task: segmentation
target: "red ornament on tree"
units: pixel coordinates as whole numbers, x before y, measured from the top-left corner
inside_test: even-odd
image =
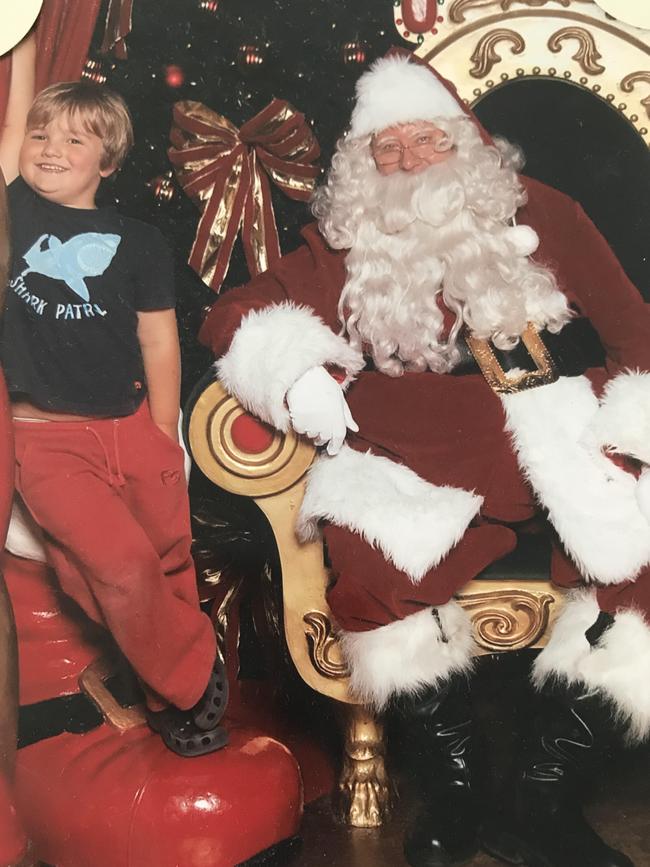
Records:
[[[102,61],[100,61],[87,58],[82,71],[81,77],[100,85],[106,83],[107,77],[104,73]]]
[[[185,79],[185,74],[182,68],[177,65],[167,65],[165,68],[165,80],[168,86],[174,88],[181,87]]]
[[[347,42],[342,45],[341,54],[343,62],[347,65],[363,65],[366,61],[366,49],[365,44],[358,40],[356,40]]]
[[[265,53],[262,47],[257,43],[249,43],[240,45],[238,52],[238,61],[241,68],[248,68],[261,66],[265,60]]]
[[[165,203],[171,201],[176,195],[177,190],[173,180],[173,174],[171,170],[162,175],[155,177],[146,183],[147,188],[151,191],[155,199],[160,203]]]

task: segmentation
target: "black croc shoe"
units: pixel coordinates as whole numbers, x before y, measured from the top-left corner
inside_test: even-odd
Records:
[[[224,728],[216,726],[208,731],[199,729],[192,718],[189,711],[182,711],[176,708],[171,707],[157,712],[147,710],[146,716],[149,725],[155,732],[159,733],[166,746],[175,753],[184,757],[202,756],[217,751],[228,744],[228,733]]]
[[[209,731],[215,728],[224,715],[228,701],[229,689],[225,666],[220,657],[217,655],[209,681],[203,696],[189,712],[189,713],[197,728],[203,731]]]

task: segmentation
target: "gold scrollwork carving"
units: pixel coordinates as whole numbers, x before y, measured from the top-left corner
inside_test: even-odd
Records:
[[[349,676],[349,670],[346,664],[333,658],[333,654],[338,646],[338,642],[329,619],[326,615],[318,611],[312,611],[304,615],[303,619],[307,627],[306,634],[308,641],[311,661],[315,669],[323,676],[334,679],[340,679]]]
[[[620,84],[621,90],[626,93],[632,93],[634,87],[637,82],[645,82],[650,84],[650,71],[639,71],[628,74],[624,77]],[[641,100],[641,103],[644,107],[649,118],[650,118],[650,95]]]
[[[490,651],[516,650],[534,645],[545,632],[549,621],[550,606],[556,600],[550,593],[513,589],[503,589],[491,591],[461,595],[458,600],[471,615],[477,641],[484,648]]]
[[[287,489],[305,474],[314,457],[315,448],[308,440],[299,438],[292,430],[284,434],[270,429],[268,440],[261,451],[248,451],[239,444],[235,431],[241,418],[248,415],[244,408],[230,395],[218,381],[213,381],[201,392],[192,409],[189,425],[189,442],[193,459],[207,477],[225,490],[241,495],[259,497],[271,495]],[[251,423],[258,423],[250,415]]]
[[[510,51],[514,54],[521,54],[525,48],[525,41],[521,35],[512,30],[504,28],[500,28],[489,32],[480,39],[470,59],[474,65],[469,74],[476,78],[482,78],[489,74],[494,65],[502,60],[501,56],[496,52],[496,45],[502,41],[508,41],[513,43]]]
[[[465,22],[465,10],[473,8],[478,8],[493,5],[494,0],[454,0],[450,7],[449,14],[450,21],[454,23],[461,23]]]
[[[566,39],[576,39],[580,45],[578,50],[572,57],[578,62],[585,73],[595,75],[604,73],[606,68],[597,62],[602,56],[597,49],[594,37],[586,28],[570,26],[560,29],[549,38],[548,45],[549,50],[554,53],[559,53],[562,48],[561,43]]]
[[[452,23],[465,23],[465,12],[470,9],[487,7],[492,6],[499,6],[502,11],[508,11],[513,4],[516,3],[534,8],[538,8],[544,6],[550,2],[554,2],[565,8],[569,7],[572,0],[454,0],[450,7],[449,16]],[[592,2],[592,0],[573,0],[573,2]]]

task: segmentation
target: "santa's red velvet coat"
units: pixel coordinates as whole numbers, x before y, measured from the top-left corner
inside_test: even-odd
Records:
[[[554,577],[566,585],[588,579],[598,591],[576,596],[567,607],[561,629],[587,629],[601,609],[624,612],[641,634],[643,664],[650,675],[650,634],[645,617],[650,609],[650,527],[639,502],[636,479],[604,457],[604,446],[647,460],[650,445],[650,312],[600,233],[575,201],[539,182],[523,178],[529,201],[516,215],[516,223],[533,227],[541,241],[534,259],[552,270],[575,312],[591,321],[606,351],[606,367],[501,399],[479,374],[462,375],[408,372],[396,379],[368,369],[342,335],[336,307],[346,278],[345,251],[330,250],[314,225],[303,230],[305,244],[252,282],[221,297],[206,318],[199,338],[215,352],[220,380],[252,412],[283,430],[290,425],[284,397],[289,387],[311,366],[343,367],[349,378],[346,397],[359,429],[336,458],[322,457],[311,472],[297,531],[307,538],[322,524],[336,583],[328,596],[359,693],[380,706],[394,693],[435,681],[466,664],[472,650],[466,623],[450,598],[463,584],[515,547],[514,525],[531,518],[542,504],[562,543],[554,560]],[[541,677],[551,674],[590,681],[595,688],[610,689],[602,665],[592,674],[588,642],[571,652],[572,664],[565,670],[553,641],[538,666]],[[418,664],[425,647],[440,638],[448,661]],[[387,675],[381,654],[402,647],[400,669]],[[633,721],[642,737],[650,728],[650,702]],[[610,695],[625,711],[635,685],[624,683],[622,696]],[[404,651],[404,638],[413,639],[414,646]],[[440,614],[432,628],[431,606]]]

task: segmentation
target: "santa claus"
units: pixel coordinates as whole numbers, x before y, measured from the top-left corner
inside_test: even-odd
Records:
[[[250,411],[283,431],[291,427],[323,448],[308,481],[297,530],[304,539],[322,531],[334,580],[328,596],[357,697],[381,709],[393,705],[410,720],[423,808],[404,845],[410,865],[443,865],[469,857],[477,849],[479,813],[471,780],[471,731],[468,695],[474,650],[469,619],[453,597],[465,583],[516,546],[516,526],[543,510],[556,532],[553,580],[576,587],[532,673],[539,703],[519,758],[517,785],[506,823],[485,829],[482,845],[506,862],[549,867],[630,867],[630,859],[607,846],[583,819],[578,798],[579,771],[596,760],[612,734],[639,742],[650,733],[650,536],[643,482],[610,453],[650,461],[650,313],[604,240],[576,202],[520,174],[521,157],[505,142],[491,141],[446,83],[427,67],[403,55],[380,59],[359,81],[350,128],[337,147],[329,176],[312,203],[318,223],[303,230],[305,244],[245,287],[228,293],[212,307],[200,336],[215,351],[221,383]]]

